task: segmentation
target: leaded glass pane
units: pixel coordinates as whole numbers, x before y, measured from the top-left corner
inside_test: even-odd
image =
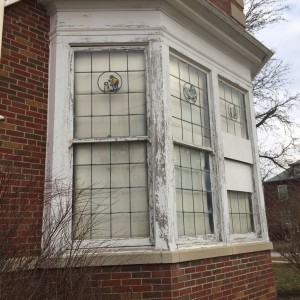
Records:
[[[86,189],[78,202],[74,197],[74,220],[73,224],[74,234],[78,237],[84,227],[88,230],[84,238],[95,239],[148,237],[150,232],[149,225],[149,210],[147,186],[147,167],[146,142],[105,142],[105,138],[120,137],[134,137],[147,135],[146,109],[145,68],[144,50],[106,50],[102,51],[76,51],[74,57],[74,139],[96,139],[91,143],[87,141],[74,144],[74,185],[75,195],[80,193],[82,188]],[[81,231],[75,226],[75,222],[82,224]],[[81,221],[80,215],[84,216]]]
[[[210,127],[209,114],[209,110],[207,96],[206,74],[198,69],[172,56],[170,58],[170,85],[172,102],[171,100],[173,123],[173,138],[190,144],[194,144],[198,146],[206,146],[210,147],[210,136],[202,133],[205,126],[208,130]],[[203,134],[205,136],[205,138],[202,138]]]
[[[123,51],[75,52],[74,71],[74,112],[76,117],[74,121],[75,132],[74,137],[79,139],[84,138],[123,137],[143,135],[147,135],[146,124],[146,113],[145,74],[144,51],[127,51]],[[86,116],[87,120],[79,119],[79,116]]]
[[[219,86],[220,108],[222,128],[223,131],[236,136],[243,138],[248,139],[247,126],[246,115],[245,98],[243,93],[225,83],[220,81]]]
[[[87,52],[78,52],[75,54],[75,58],[74,67],[75,72],[88,72],[91,68],[91,53]]]
[[[103,238],[130,237],[132,238],[149,236],[149,209],[147,187],[146,142],[117,142],[115,143],[78,144],[74,146],[74,189],[80,195],[79,200],[74,199],[74,213],[78,219],[82,213],[89,214],[90,219],[94,220],[106,218],[111,225],[110,227],[106,224],[95,224],[91,222],[90,234],[92,239]],[[141,222],[141,228],[136,228],[139,219]],[[121,224],[126,226],[119,231]],[[125,219],[129,223],[124,225]],[[80,190],[85,187],[84,193]],[[140,220],[143,215],[146,219]]]
[[[138,237],[148,237],[150,228],[149,227],[149,214],[147,213],[132,213],[131,216],[131,221],[132,235]]]
[[[192,236],[204,234],[209,234],[213,233],[212,209],[211,192],[209,166],[208,153],[201,150],[193,149],[184,146],[174,145],[174,159],[175,169],[176,191],[176,202],[178,234],[180,236]]]
[[[230,229],[231,233],[246,233],[254,231],[253,218],[252,206],[251,199],[251,193],[232,191],[228,191],[229,211],[231,225],[230,223]]]

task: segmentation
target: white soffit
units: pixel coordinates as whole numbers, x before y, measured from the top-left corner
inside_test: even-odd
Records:
[[[212,44],[226,52],[237,60],[243,62],[250,70],[252,77],[255,77],[260,70],[273,54],[273,52],[267,48],[233,20],[218,9],[207,0],[116,0],[112,1],[104,0],[88,0],[84,1],[78,0],[38,0],[42,4],[47,8],[49,14],[52,15],[57,11],[92,11],[104,9],[115,10],[160,10],[192,31],[196,34],[203,36]]]

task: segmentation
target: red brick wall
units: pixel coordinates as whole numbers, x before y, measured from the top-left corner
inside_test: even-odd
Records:
[[[172,299],[184,300],[195,299],[220,299],[224,300],[229,299],[276,299],[276,295],[272,269],[271,257],[269,251],[222,257],[217,258],[193,261],[184,263],[161,265],[148,265],[124,266],[114,270],[103,268],[101,273],[95,274],[94,280],[104,279],[102,283],[102,293],[106,294],[102,299]]]
[[[287,224],[291,223],[293,228],[296,229],[298,225],[299,220],[300,208],[300,179],[293,179],[293,180],[266,182],[264,184],[264,195],[266,207],[266,213],[268,222],[268,226],[270,238],[274,241],[286,238],[287,230],[288,229]],[[286,199],[279,199],[277,187],[279,185],[287,185],[287,189],[288,195]]]
[[[242,12],[243,12],[243,8],[239,3],[237,0],[210,0],[211,4],[212,3],[220,9],[226,13],[226,14],[234,19],[239,22],[236,18],[237,17],[233,14],[231,5],[233,4],[236,8]],[[243,26],[246,24],[239,24]]]
[[[232,0],[210,0],[210,2],[211,2],[216,6],[222,10],[227,14],[230,16],[231,14],[231,4]]]
[[[0,179],[2,186],[1,211],[9,215],[9,210],[22,211],[22,215],[17,215],[13,221],[8,221],[14,223],[18,219],[18,228],[10,235],[16,235],[20,244],[25,244],[37,247],[37,239],[35,231],[38,227],[34,225],[40,225],[42,214],[43,180],[45,169],[45,157],[47,113],[48,71],[48,61],[49,51],[48,42],[49,20],[44,8],[32,0],[23,0],[5,8],[2,49],[2,54],[0,64],[0,114],[4,116],[5,120],[0,122]],[[17,192],[4,195],[3,188],[5,180],[10,180],[10,192]]]
[[[33,299],[81,299],[121,300],[138,299],[185,300],[196,299],[206,300],[211,299],[228,300],[233,299],[246,300],[276,300],[276,294],[272,270],[271,256],[269,250],[260,252],[200,260],[174,264],[133,265],[123,266],[67,269],[49,269],[45,272],[41,269],[32,274],[26,279],[25,273],[21,281],[12,273],[14,285],[11,290],[6,283],[1,290],[3,299],[20,299],[12,296],[23,291],[21,294]],[[4,282],[8,279],[6,275]]]

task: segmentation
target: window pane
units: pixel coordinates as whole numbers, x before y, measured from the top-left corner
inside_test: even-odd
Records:
[[[130,162],[133,163],[145,162],[146,160],[146,151],[147,153],[146,144],[144,143],[137,142],[133,142],[131,143],[130,144]]]
[[[110,70],[113,71],[126,71],[127,69],[127,53],[121,52],[111,52],[110,55]]]
[[[112,164],[123,163],[129,163],[129,144],[127,143],[112,143],[111,146],[111,162]]]
[[[143,93],[133,93],[129,94],[129,108],[130,114],[146,114],[146,109],[145,94]]]
[[[143,164],[132,164],[130,167],[130,185],[133,187],[142,187],[147,185],[146,166]]]
[[[194,210],[193,196],[193,192],[188,190],[184,190],[182,191],[183,203],[183,211],[186,212],[193,212]]]
[[[74,157],[74,165],[89,165],[91,161],[91,145],[89,144],[85,145],[83,145],[79,147],[78,148],[75,144]]]
[[[143,50],[125,50],[115,51],[106,50],[98,51],[75,52],[74,63],[74,136],[78,139],[96,139],[90,144],[86,141],[82,141],[74,146],[74,188],[87,187],[87,196],[75,205],[78,211],[90,213],[88,217],[89,223],[88,234],[89,238],[98,239],[96,238],[144,237],[149,236],[149,217],[147,179],[147,142],[122,142],[106,143],[104,138],[136,136],[143,136],[147,135],[146,102],[145,59]],[[99,220],[106,219],[106,223],[94,224],[94,220]],[[95,140],[101,137],[101,141]]]
[[[110,95],[104,94],[99,94],[95,95],[92,95],[92,115],[95,116],[106,116],[110,115],[110,104],[111,102]]]
[[[129,84],[129,88],[130,92],[144,92],[145,88],[145,77],[144,72],[131,72],[130,74],[129,72],[129,76],[128,80]]]
[[[128,115],[128,94],[113,94],[110,99],[111,105],[111,114],[114,115]]]
[[[128,70],[136,71],[141,70],[145,70],[144,56],[144,52],[140,51],[137,51],[133,52],[129,52],[128,55]]]
[[[231,225],[230,229],[232,233],[245,233],[254,231],[253,222],[253,217],[251,199],[251,193],[232,191],[228,191],[229,211],[231,221]]]
[[[184,225],[185,235],[188,236],[195,236],[195,228],[194,213],[184,213]]]
[[[99,213],[97,214],[110,213],[111,211],[111,199],[110,194],[111,196],[111,190],[102,188],[103,189],[94,189],[92,190],[91,203],[92,211],[94,214]],[[114,192],[112,198],[114,199]],[[113,199],[112,202],[113,203],[114,203]]]
[[[92,238],[95,239],[107,239],[111,238],[110,221],[110,214],[97,214],[93,216],[92,230],[91,228],[92,234]]]
[[[126,212],[130,212],[130,192],[128,188],[121,188],[123,189],[116,190],[116,192],[112,195],[111,212],[114,213]]]
[[[144,115],[137,115],[133,116],[134,115],[130,116],[130,136],[144,136],[147,134],[146,129],[146,116]]]
[[[149,214],[147,213],[132,213],[131,216],[131,220],[132,236],[135,237],[148,237],[149,235],[150,230],[149,221]]]
[[[175,145],[174,148],[174,153],[176,165],[175,168],[176,192],[176,206],[178,221],[177,219],[178,229],[178,235],[193,236],[203,234],[213,233],[213,226],[212,211],[213,213],[211,194],[204,191],[211,191],[210,183],[209,162],[209,154],[203,151],[192,149],[188,147]],[[180,213],[184,211],[184,215]]]
[[[180,78],[187,82],[189,82],[189,75],[188,64],[184,63],[186,62],[180,61],[179,62],[179,68],[180,74]]]
[[[170,58],[170,74],[178,78],[179,76],[179,63],[178,59],[172,56]]]
[[[74,79],[75,94],[90,94],[91,92],[91,74],[89,73],[76,73]]]
[[[91,53],[87,52],[77,52],[75,53],[75,57],[74,68],[75,72],[89,72],[91,67]]]
[[[123,164],[125,165],[111,165],[111,186],[115,188],[116,187],[122,188],[130,186],[129,185],[129,165],[127,164]]]
[[[110,144],[106,143],[108,144],[93,144],[92,147],[92,164],[110,164]],[[82,147],[81,145],[80,147]]]
[[[102,52],[97,51],[92,53],[92,71],[94,72],[105,71],[109,70],[109,53],[104,51]]]
[[[111,136],[129,136],[129,123],[128,116],[115,116],[111,117]]]
[[[79,139],[82,138],[90,138],[91,136],[91,119],[88,117],[75,117],[74,120],[74,137]]]
[[[91,216],[89,213],[88,215],[82,214],[76,215],[78,214],[74,215],[72,224],[73,230],[73,239],[76,240],[89,239],[91,236],[91,222],[92,224]]]
[[[130,231],[130,214],[126,213],[115,213],[117,214],[112,214],[111,217],[112,235],[115,237],[123,238],[127,238],[131,236]]]
[[[111,126],[109,117],[93,117],[92,120],[92,137],[95,138],[102,137],[106,137],[110,136],[110,126]]]
[[[89,188],[91,185],[91,167],[89,166],[74,166],[74,183],[75,189],[80,189]]]
[[[220,108],[222,127],[223,131],[236,136],[243,138],[248,139],[246,118],[246,114],[245,99],[244,94],[240,91],[220,81],[219,84]]]
[[[91,105],[91,96],[89,95],[77,95],[74,102],[74,106],[75,110],[74,112],[75,116],[90,116],[92,112]]]
[[[171,97],[172,104],[171,108],[172,106],[172,115],[177,118],[181,119],[181,103],[180,99],[173,97]]]
[[[92,187],[95,188],[106,188],[110,187],[110,170],[109,166],[105,165],[95,165],[93,166],[92,167]]]
[[[171,95],[175,97],[180,98],[180,86],[179,79],[176,78],[172,76],[170,78],[170,85]]]
[[[148,207],[147,190],[146,188],[132,188],[130,189],[131,193],[131,211],[134,212],[143,212],[148,211]]]
[[[192,66],[171,56],[170,59],[170,86],[172,98],[171,105],[173,120],[173,138],[190,144],[194,144],[198,146],[205,146],[210,147],[210,136],[209,111],[207,93],[204,89],[206,89],[206,74]],[[203,129],[205,126],[208,130],[208,134],[203,134]],[[176,77],[172,74],[176,72]],[[201,106],[203,109],[199,110]],[[176,71],[179,66],[178,72]]]

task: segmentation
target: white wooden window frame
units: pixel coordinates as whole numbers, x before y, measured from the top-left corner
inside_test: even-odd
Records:
[[[150,106],[149,93],[147,93],[148,83],[147,75],[148,71],[148,51],[146,47],[142,46],[120,46],[117,45],[113,46],[85,47],[71,47],[71,85],[70,87],[71,99],[74,99],[74,85],[75,81],[74,76],[74,62],[75,52],[82,52],[86,51],[91,52],[97,52],[113,50],[116,51],[129,50],[139,50],[144,52],[145,66],[145,79],[146,87],[145,85],[146,105],[147,135],[143,136],[132,137],[88,138],[73,138],[70,143],[71,151],[71,158],[73,162],[73,145],[84,144],[116,143],[141,141],[146,142],[147,147],[147,172],[149,173],[151,162],[151,158],[149,154],[150,153],[151,141],[149,128],[150,126],[148,117],[150,112],[148,107]],[[111,239],[97,239],[78,241],[78,243],[84,247],[90,247],[90,245],[101,244],[102,247],[114,247],[137,246],[150,246],[153,239],[153,233],[150,229],[150,234],[149,238],[124,238],[120,237]],[[70,131],[74,132],[74,103],[71,101],[70,114]],[[150,201],[149,192],[149,183],[148,181],[147,188],[149,202]],[[149,181],[149,176],[147,176],[147,180]],[[72,171],[72,178],[74,177]],[[149,207],[151,207],[150,202]]]
[[[214,155],[212,129],[213,131],[212,120],[213,113],[212,108],[212,101],[210,93],[210,88],[212,84],[210,80],[210,71],[196,62],[191,59],[187,58],[176,53],[175,49],[170,49],[170,57],[172,56],[181,61],[201,71],[206,76],[207,86],[208,106],[210,131],[211,147],[209,147],[202,145],[198,145],[173,138],[172,137],[173,145],[173,154],[174,152],[174,145],[188,147],[186,148],[194,149],[207,152],[209,155],[209,159],[211,186],[211,190],[213,210],[213,218],[214,224],[216,220],[215,215],[215,209],[216,207],[214,198],[215,194],[214,188],[215,184],[212,179],[214,177],[212,174],[213,170],[212,166],[213,162],[212,156]],[[217,242],[217,236],[215,232],[216,226],[214,225],[214,233],[210,234],[194,236],[179,236],[177,228],[177,215],[175,221],[176,227],[176,238],[178,247],[182,247],[191,245],[196,246]],[[171,100],[171,89],[169,92],[169,97]],[[175,175],[175,166],[173,162],[174,173]],[[169,116],[172,122],[172,115]],[[176,203],[176,198],[174,199],[175,203]],[[174,189],[176,190],[175,184]],[[175,208],[176,211],[176,205]]]

